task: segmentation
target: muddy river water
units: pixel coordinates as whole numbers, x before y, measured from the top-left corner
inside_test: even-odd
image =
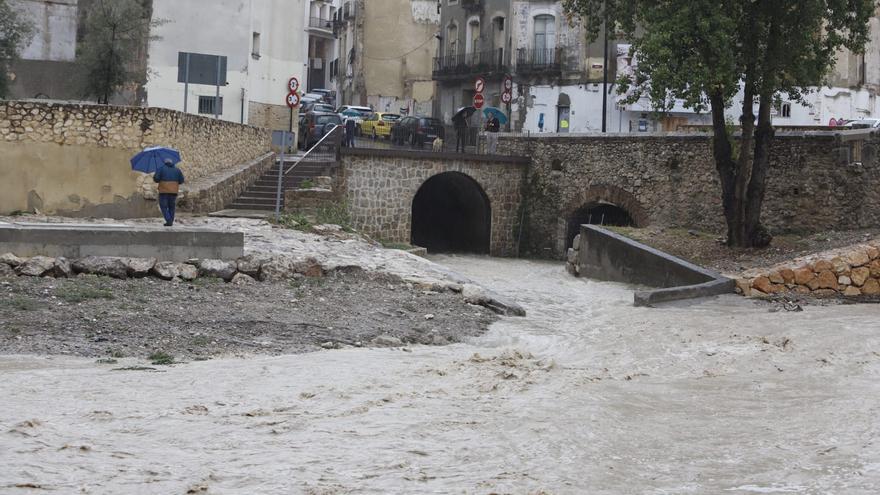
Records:
[[[522,304],[529,312],[526,318],[504,318],[474,342],[446,347],[414,347],[410,349],[342,349],[302,355],[195,362],[151,371],[114,371],[91,360],[54,357],[0,357],[0,493],[184,494],[344,493],[753,494],[759,493],[880,494],[880,309],[877,305],[808,307],[802,312],[772,311],[773,307],[732,296],[653,308],[634,308],[629,287],[570,278],[558,263],[447,256],[435,260]]]

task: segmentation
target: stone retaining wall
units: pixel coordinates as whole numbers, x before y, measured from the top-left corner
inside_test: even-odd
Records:
[[[272,153],[267,153],[259,158],[248,163],[215,173],[188,183],[185,193],[179,198],[178,205],[179,210],[197,214],[206,214],[224,209],[232,200],[240,195],[262,175],[276,165],[276,155]]]
[[[530,156],[533,163],[528,180],[527,228],[523,248],[534,255],[563,258],[567,246],[569,221],[577,210],[589,204],[610,202],[628,210],[638,226],[649,224],[686,227],[721,233],[725,230],[720,199],[720,187],[711,148],[711,135],[530,135],[499,134],[498,151],[515,156]],[[841,230],[880,226],[880,169],[877,158],[879,135],[816,132],[779,134],[774,142],[762,219],[772,232],[811,232],[833,229]]]
[[[772,294],[786,293],[807,294],[822,297],[841,295],[847,296],[880,295],[880,238],[848,249],[816,255],[809,259],[802,259],[767,270],[749,273],[737,280],[737,292],[750,297],[762,297]]]
[[[266,130],[165,109],[153,108],[33,102],[0,101],[0,156],[3,162],[0,168],[0,180],[4,185],[4,194],[0,201],[0,213],[38,209],[44,213],[90,214],[97,205],[136,201],[154,186],[146,175],[131,172],[128,158],[145,147],[156,145],[168,146],[180,150],[182,157],[181,168],[191,183],[251,162],[271,150],[271,134]],[[124,208],[116,207],[117,215],[126,216]]]

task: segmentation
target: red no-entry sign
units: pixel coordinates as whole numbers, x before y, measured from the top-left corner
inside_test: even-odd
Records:
[[[473,105],[476,109],[480,109],[484,106],[485,100],[483,95],[479,93],[474,96],[473,101]]]

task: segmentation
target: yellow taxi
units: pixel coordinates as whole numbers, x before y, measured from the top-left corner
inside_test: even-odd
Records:
[[[401,117],[399,114],[374,112],[362,120],[360,124],[361,135],[370,137],[377,140],[379,136],[389,139],[391,134],[391,128]]]

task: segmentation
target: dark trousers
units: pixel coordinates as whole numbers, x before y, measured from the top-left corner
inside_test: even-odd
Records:
[[[456,128],[456,152],[460,151],[465,153],[466,139],[466,128]]]
[[[172,225],[174,221],[176,208],[176,194],[171,194],[159,193],[159,205],[167,224]]]
[[[353,148],[354,146],[355,148],[355,135],[354,130],[350,131],[346,130],[345,135],[345,146]]]

